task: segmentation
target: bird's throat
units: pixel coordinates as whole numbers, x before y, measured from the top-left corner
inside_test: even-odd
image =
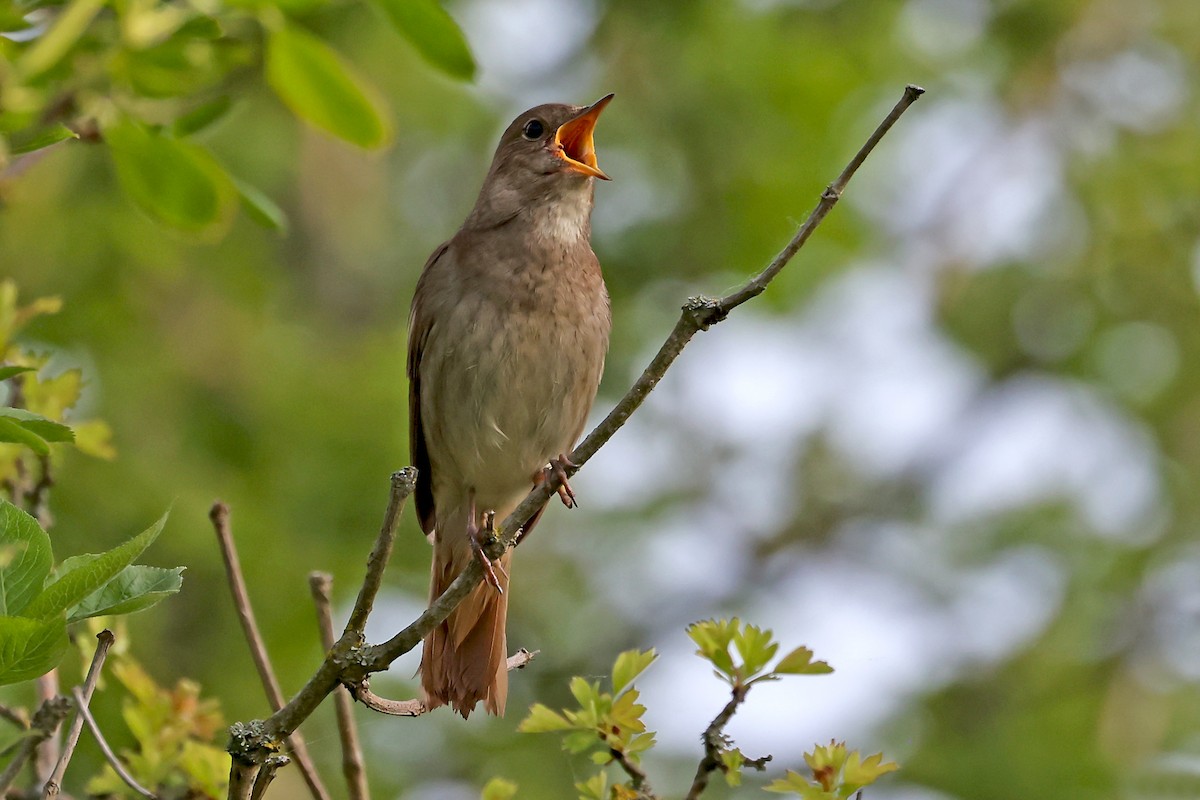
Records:
[[[551,202],[540,203],[530,207],[526,211],[532,235],[535,240],[548,245],[566,245],[582,240],[587,240],[590,234],[590,220],[593,203],[593,188],[589,185],[561,193]]]

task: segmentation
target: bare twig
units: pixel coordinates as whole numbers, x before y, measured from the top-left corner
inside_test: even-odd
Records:
[[[342,751],[342,766],[350,800],[368,800],[370,793],[363,762],[363,755],[354,719],[353,698],[348,691],[334,691],[334,700]],[[335,638],[331,606],[332,576],[321,571],[309,574],[309,585],[316,609],[322,646],[327,652],[333,649]]]
[[[41,744],[54,735],[70,711],[72,704],[70,700],[60,695],[42,701],[32,719],[29,730],[12,759],[0,775],[0,797],[4,797],[8,789]]]
[[[267,759],[257,776],[249,800],[262,800],[265,796],[267,790],[273,781],[279,768],[286,766],[291,762],[285,755],[276,755]]]
[[[28,729],[30,725],[27,711],[22,708],[14,709],[0,703],[0,718],[5,720],[22,729]]]
[[[711,772],[725,768],[721,759],[721,753],[730,745],[723,731],[748,693],[749,687],[738,683],[733,688],[731,699],[710,723],[702,735],[702,741],[704,745],[704,755],[699,764],[691,786],[684,800],[697,800],[706,788]]]
[[[625,752],[614,748],[610,748],[610,756],[630,778],[630,787],[638,793],[639,798],[656,798],[650,785],[645,771],[637,764],[633,762]]]
[[[42,796],[44,800],[58,796],[61,791],[61,784],[66,769],[74,754],[84,722],[84,717],[98,681],[109,649],[115,640],[114,634],[106,629],[97,634],[97,644],[81,692],[76,698],[77,704],[74,718],[68,731],[62,752],[53,770],[45,783]]]
[[[37,747],[35,758],[35,771],[38,784],[44,783],[52,773],[59,759],[61,731],[56,727]],[[44,702],[59,697],[60,688],[58,671],[56,667],[35,680],[35,685],[39,701]]]
[[[136,793],[150,800],[157,800],[157,795],[142,786],[128,771],[109,745],[88,707],[89,701],[84,692],[78,687],[72,690],[76,704],[77,714],[86,724],[100,748],[106,760],[120,779]]]
[[[257,776],[264,767],[264,763],[249,763],[234,757],[231,761],[228,795],[229,800],[251,800]]]
[[[384,561],[392,543],[381,536],[369,564],[368,574],[347,630],[301,691],[283,708],[262,723],[236,724],[231,729],[230,753],[235,757],[257,763],[270,754],[276,743],[295,729],[339,683],[356,684],[369,674],[385,669],[399,656],[415,648],[436,625],[440,624],[480,581],[483,573],[478,560],[473,560],[451,584],[412,624],[382,644],[362,647],[358,621],[367,618],[383,567],[376,568],[376,553]],[[916,86],[907,86],[899,101],[833,183],[822,194],[819,202],[785,248],[759,273],[738,290],[720,299],[692,298],[683,306],[680,320],[642,375],[602,422],[568,456],[567,478],[574,474],[620,429],[653,389],[695,334],[723,320],[733,309],[761,293],[803,245],[839,199],[849,181],[880,140],[924,90]],[[485,548],[489,556],[496,558],[516,542],[521,528],[561,485],[561,474],[551,471],[504,521],[493,541]]]
[[[345,630],[345,634],[357,634],[360,639],[382,582],[382,577],[391,553],[402,510],[407,499],[415,489],[417,473],[414,468],[409,467],[393,473],[390,480],[389,499],[381,529],[368,560],[366,574]]]
[[[369,679],[365,678],[346,686],[356,700],[374,711],[392,716],[413,717],[427,713],[429,710],[420,699],[396,700],[380,697],[369,690]],[[524,669],[541,651],[530,651],[522,648],[507,659],[507,671]]]
[[[284,698],[270,661],[250,603],[235,544],[233,540],[229,518],[230,514],[228,506],[220,502],[215,502],[210,511],[210,518],[217,536],[226,570],[226,574],[241,625],[270,705],[277,713],[284,705]],[[304,740],[297,732],[289,731],[288,744],[312,796],[317,800],[330,800],[330,796],[323,784],[308,753]]]

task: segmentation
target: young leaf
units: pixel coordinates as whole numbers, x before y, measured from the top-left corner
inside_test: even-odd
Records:
[[[199,105],[188,111],[175,120],[172,126],[172,131],[175,137],[180,138],[194,134],[206,128],[224,116],[232,106],[232,101],[230,95],[221,95],[213,100]]]
[[[742,776],[742,767],[744,763],[744,757],[740,750],[736,748],[723,750],[720,755],[724,774],[727,785],[731,787],[736,787],[741,784]]]
[[[11,142],[10,151],[12,155],[21,155],[39,150],[69,139],[79,139],[79,135],[61,123],[53,123],[45,127],[39,128],[30,135],[18,137],[14,136]]]
[[[106,129],[105,133],[121,185],[132,200],[150,216],[168,225],[193,233],[208,233],[219,230],[232,218],[237,196],[233,183],[220,165],[206,150],[190,142],[168,138],[128,120]]]
[[[66,562],[69,566],[56,581],[50,584],[26,606],[22,615],[33,618],[45,618],[59,615],[76,605],[109,581],[126,567],[157,538],[167,519],[166,513],[158,521],[141,533],[113,549],[94,557],[79,557]]]
[[[543,704],[537,703],[531,707],[529,715],[519,724],[517,731],[525,733],[535,733],[568,730],[573,727],[566,719]]]
[[[50,539],[33,517],[6,500],[0,499],[0,615],[13,616],[21,613],[32,599],[41,591],[49,574],[53,561]]]
[[[126,567],[111,580],[68,611],[68,623],[94,616],[130,614],[150,607],[181,589],[183,567],[167,569],[141,565],[131,565]]]
[[[268,42],[266,61],[266,75],[268,83],[285,104],[298,116],[329,133],[364,148],[377,148],[388,142],[391,132],[382,103],[335,51],[319,38],[297,27],[283,25],[271,33]]]
[[[614,695],[618,694],[633,681],[656,660],[657,656],[654,648],[646,651],[629,650],[621,653],[617,658],[614,664],[612,674],[612,689]]]
[[[743,661],[743,672],[745,676],[753,675],[762,670],[778,650],[778,643],[772,641],[772,631],[747,624],[734,636],[734,643]]]
[[[450,75],[461,80],[472,80],[476,70],[476,64],[461,29],[436,0],[376,0],[379,5],[393,25],[418,51],[427,62]]]
[[[883,753],[878,753],[863,759],[858,751],[853,751],[849,756],[845,764],[842,777],[842,790],[846,796],[852,795],[862,788],[872,783],[885,774],[896,770],[900,767],[894,762],[882,763]]]
[[[54,668],[58,663],[68,646],[65,623],[62,617],[39,620],[9,616],[0,616],[0,685],[6,685],[39,677]]]
[[[575,787],[580,793],[580,800],[608,800],[607,774],[602,770],[590,778],[585,782],[576,783]]]
[[[833,672],[833,668],[825,661],[813,660],[813,651],[802,645],[784,656],[772,671],[777,674],[828,674]]]

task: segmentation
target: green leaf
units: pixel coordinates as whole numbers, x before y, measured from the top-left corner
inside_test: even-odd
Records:
[[[778,643],[772,641],[772,631],[747,624],[734,636],[734,643],[743,661],[744,676],[754,675],[762,670],[778,650]]]
[[[105,137],[113,157],[121,184],[128,195],[145,212],[160,222],[192,233],[209,233],[223,228],[231,218],[238,198],[233,183],[218,162],[203,148],[188,142],[169,138],[127,120],[105,130]]]
[[[528,715],[518,726],[517,731],[525,733],[536,733],[568,730],[573,727],[564,717],[543,704],[537,703],[531,707]]]
[[[59,143],[66,140],[79,138],[78,134],[66,126],[60,123],[54,123],[47,126],[37,128],[31,132],[12,136],[10,140],[10,154],[19,155],[36,151]]]
[[[725,676],[733,677],[735,669],[728,648],[740,625],[736,617],[731,620],[710,620],[693,623],[687,630],[688,635],[698,646],[697,654],[709,661]]]
[[[825,661],[813,660],[814,652],[808,648],[801,645],[782,658],[772,671],[776,674],[829,674],[835,670]]]
[[[0,368],[0,380],[5,380],[22,373],[36,371],[36,367],[24,366],[5,366]]]
[[[283,210],[264,193],[255,187],[238,179],[234,178],[234,183],[238,191],[242,206],[253,221],[266,228],[286,234],[289,226],[287,217]]]
[[[600,743],[597,733],[593,730],[575,730],[563,736],[563,749],[570,753],[577,754],[585,752]]]
[[[12,420],[0,417],[0,442],[7,442],[25,445],[31,449],[37,454],[44,456],[49,454],[49,444],[43,439]]]
[[[169,569],[140,565],[131,565],[126,567],[112,579],[68,611],[68,623],[95,616],[130,614],[150,607],[181,589],[183,567]],[[94,559],[100,556],[89,556]]]
[[[316,36],[293,26],[284,25],[271,32],[268,42],[266,61],[266,75],[268,83],[281,99],[297,116],[338,137],[364,148],[378,148],[389,140],[391,132],[382,103],[371,89],[334,50]]]
[[[180,138],[192,135],[206,128],[224,116],[232,107],[232,98],[227,95],[223,95],[211,101],[196,106],[175,120],[172,126],[172,131],[175,137]]]
[[[472,80],[476,71],[476,64],[462,31],[454,20],[436,0],[375,0],[392,24],[418,51],[427,62],[448,74],[462,80]]]
[[[518,787],[516,783],[498,777],[494,777],[485,786],[481,795],[481,800],[512,800],[516,795]]]
[[[49,537],[33,517],[6,500],[0,499],[0,615],[13,616],[21,613],[29,603],[42,589],[50,573],[53,557]]]
[[[580,796],[581,800],[608,800],[607,773],[602,770],[584,782],[575,783],[576,790],[580,792]]]
[[[594,709],[597,706],[600,695],[598,683],[590,683],[585,679],[579,676],[574,676],[569,685],[570,690],[582,710]]]
[[[893,762],[882,763],[883,753],[878,753],[863,759],[858,751],[852,751],[846,761],[842,776],[842,791],[845,797],[851,795],[875,781],[883,775],[899,769],[899,765]]]
[[[62,657],[68,646],[65,622],[62,616],[38,620],[21,617],[0,616],[0,685],[10,684],[39,677],[54,668]]]
[[[740,750],[735,748],[722,751],[720,757],[723,767],[723,771],[727,785],[731,787],[736,787],[740,785],[742,780],[742,767],[744,763],[744,757]]]
[[[4,419],[35,435],[46,442],[71,442],[75,439],[71,427],[25,410],[8,407],[0,407],[0,419]]]
[[[45,618],[59,615],[78,604],[117,575],[148,547],[160,533],[168,517],[168,511],[149,528],[121,545],[97,556],[76,558],[64,563],[65,568],[57,580],[50,584],[25,607],[23,615],[34,618]]]
[[[623,652],[618,656],[614,664],[612,674],[612,688],[614,694],[618,694],[652,664],[657,657],[655,650],[651,649],[646,651],[631,650]]]

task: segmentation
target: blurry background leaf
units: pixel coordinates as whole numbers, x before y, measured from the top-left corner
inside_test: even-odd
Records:
[[[364,148],[376,148],[385,144],[391,134],[386,109],[362,79],[358,77],[336,52],[318,38],[296,26],[284,25],[270,33],[267,54],[267,81],[292,111],[314,125],[336,136]]]
[[[437,0],[375,0],[394,26],[421,54],[429,63],[450,75],[461,80],[470,80],[475,76],[476,64],[462,31]]]
[[[31,619],[22,617],[0,616],[0,686],[30,680],[46,673],[56,666],[67,649],[68,643],[64,621],[61,617],[46,619]]]

